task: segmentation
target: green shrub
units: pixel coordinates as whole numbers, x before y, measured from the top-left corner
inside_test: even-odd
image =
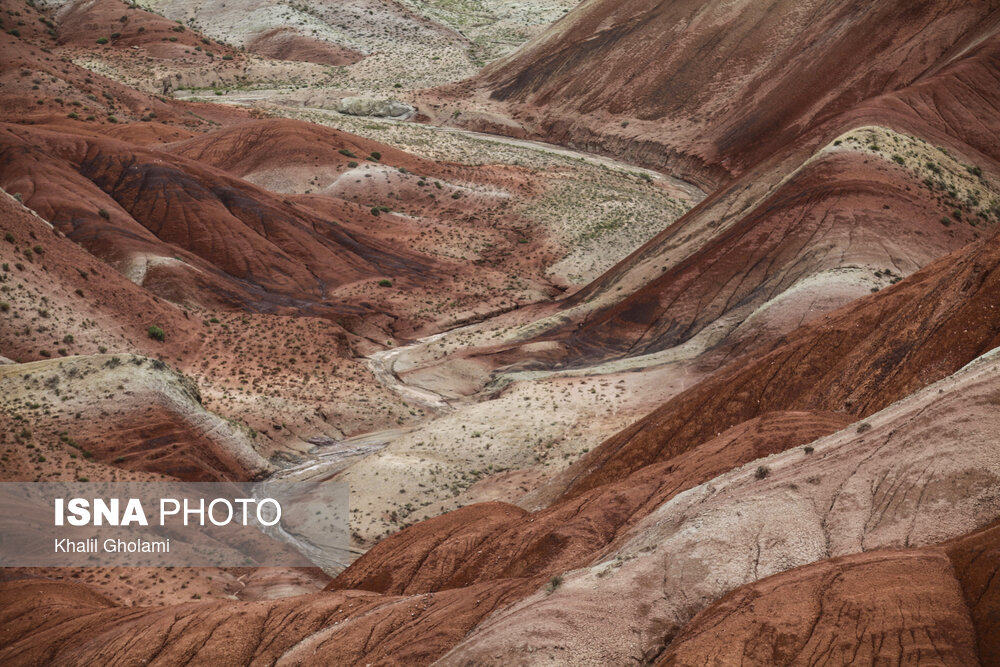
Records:
[[[343,155],[350,158],[356,158],[357,156],[351,151],[347,149],[340,149],[338,152],[342,155]]]
[[[233,60],[233,56],[231,55],[225,55],[221,58],[224,60],[229,61]]]
[[[393,284],[391,280],[385,279],[381,279],[377,284],[381,287],[392,287]]]
[[[550,594],[559,588],[563,582],[563,578],[562,575],[556,575],[551,578],[547,584],[545,589],[548,594]]]
[[[765,466],[758,466],[755,472],[755,478],[759,480],[766,478],[770,473],[769,469]]]
[[[379,216],[380,214],[380,209],[377,207],[373,207],[370,209],[370,213],[374,216]]]
[[[104,37],[101,37],[96,40],[97,45],[98,44],[103,45],[108,43],[109,42],[108,38]]]
[[[165,340],[165,334],[164,330],[160,327],[156,325],[150,325],[147,330],[149,337],[155,340],[162,342]]]
[[[10,308],[10,304],[7,302],[0,302],[0,312],[6,313],[9,312]]]
[[[110,218],[110,214],[107,210],[102,208],[98,212],[99,216],[105,219],[109,219]]]
[[[349,161],[347,164],[349,168],[354,168],[358,167],[359,163],[355,161]]]
[[[372,151],[370,154],[370,157],[377,161],[381,159],[381,153],[376,151]]]

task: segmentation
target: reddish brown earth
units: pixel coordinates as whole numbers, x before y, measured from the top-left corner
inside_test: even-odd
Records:
[[[1000,313],[995,304],[1000,256],[1000,242],[995,235],[945,257],[898,284],[797,329],[767,354],[723,371],[677,397],[580,460],[567,493],[571,495],[620,479],[643,466],[678,454],[718,430],[773,410],[835,410],[861,418],[955,371],[973,359],[1000,344]]]
[[[914,664],[998,664],[996,619],[1000,606],[995,578],[1000,562],[996,552],[1000,530],[996,525],[933,548],[898,552],[879,551],[833,559],[794,569],[737,589],[697,615],[672,642],[656,664],[662,666],[716,664],[784,665],[825,661],[896,661]]]
[[[864,153],[831,152],[803,168],[722,233],[624,299],[586,319],[585,323],[571,323],[542,338],[560,341],[571,364],[583,364],[588,361],[655,352],[684,343],[711,324],[739,313],[748,313],[810,277],[848,267],[877,267],[873,270],[900,278],[979,236],[975,228],[965,225],[945,228],[939,220],[953,210],[906,168]],[[718,207],[709,206],[691,213],[650,244],[654,247],[673,245],[718,215]],[[757,322],[750,333],[735,332],[716,352],[731,357],[766,338],[764,322]],[[814,296],[798,306],[799,324],[838,304],[835,280],[830,280],[830,303]],[[567,308],[583,302],[614,282],[617,276],[614,270],[565,302]],[[845,299],[860,297],[856,291]]]
[[[460,353],[518,367],[565,367],[667,350],[718,330],[694,359],[701,380],[587,454],[534,496],[547,506],[534,512],[500,501],[473,505],[414,524],[378,543],[320,592],[268,601],[273,590],[302,594],[325,583],[314,573],[181,572],[175,583],[143,570],[117,585],[67,571],[16,571],[0,585],[0,661],[4,664],[431,664],[769,663],[859,660],[967,664],[1000,662],[997,505],[996,356],[975,360],[1000,346],[1000,244],[994,227],[1000,66],[996,3],[779,3],[769,7],[632,1],[585,3],[542,37],[466,87],[486,91],[530,133],[662,167],[718,189],[697,209],[560,306],[567,318],[532,338]],[[87,34],[116,20],[129,28],[105,50],[135,45],[163,59],[202,42],[141,11],[115,19],[116,2],[70,5],[51,34],[35,8],[3,3],[5,23],[23,15],[19,36],[0,34],[0,176],[1,196],[0,354],[18,363],[0,365],[2,479],[243,479],[268,472],[271,454],[307,451],[306,439],[420,423],[425,415],[374,381],[356,357],[379,347],[390,334],[443,322],[444,314],[415,316],[432,295],[513,308],[497,291],[507,275],[540,275],[547,249],[513,252],[529,230],[489,192],[537,193],[528,169],[438,164],[333,130],[153,98],[64,61],[51,50],[89,47]],[[868,125],[891,127],[953,157],[964,182],[930,168],[924,152],[826,147],[838,135]],[[444,241],[468,249],[474,239],[499,246],[470,263],[434,254]],[[875,277],[852,283],[837,276],[875,267]],[[312,48],[300,42],[276,48],[287,57]],[[165,329],[165,341],[149,337],[152,323]],[[384,275],[404,289],[377,286]]]
[[[88,0],[84,2],[72,2],[64,5],[56,11],[54,19],[57,45],[62,46],[111,49],[130,49],[137,46],[156,58],[179,58],[187,55],[207,62],[212,59],[207,55],[208,50],[218,55],[234,55],[236,51],[224,45],[215,43],[207,45],[200,34],[166,18],[116,0]],[[96,44],[101,37],[108,39],[108,43],[103,45]],[[198,47],[193,54],[185,53]]]
[[[695,1],[661,3],[650,0],[606,1],[581,6],[549,29],[540,39],[488,67],[461,92],[471,89],[503,103],[501,107],[529,134],[553,141],[615,154],[705,184],[716,185],[781,151],[815,147],[811,130],[854,108],[859,102],[897,91],[939,72],[948,62],[980,49],[980,41],[995,29],[995,4],[986,0],[971,2],[893,2],[857,7],[849,3],[777,2],[766,7],[748,4],[736,9]]]
[[[306,36],[290,28],[274,28],[255,37],[247,43],[247,50],[273,59],[307,62],[337,66],[348,65],[360,60],[365,56],[350,49]]]
[[[499,503],[474,505],[416,524],[377,544],[330,584],[329,589],[357,588],[395,594],[413,594],[465,586],[478,582],[501,579],[550,576],[585,564],[645,515],[675,495],[752,460],[798,446],[839,429],[850,422],[845,416],[832,413],[771,413],[735,427],[669,462],[645,467],[620,484],[605,486],[530,515],[515,507]]]
[[[777,665],[833,663],[850,664],[877,664],[882,663],[960,665],[978,664],[975,635],[959,585],[946,555],[937,549],[908,552],[873,552],[826,561],[796,569],[738,589],[693,618],[656,664],[664,667],[711,664]]]

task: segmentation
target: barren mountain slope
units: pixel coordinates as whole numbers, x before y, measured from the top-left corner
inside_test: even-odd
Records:
[[[860,424],[813,442],[809,451],[798,448],[737,468],[664,503],[632,527],[627,535],[585,567],[565,574],[554,591],[541,590],[485,620],[443,659],[442,664],[509,664],[529,660],[534,664],[557,664],[570,656],[577,665],[619,663],[657,653],[701,609],[740,585],[822,559],[884,549],[928,546],[987,526],[1000,516],[1000,498],[996,493],[1000,456],[993,445],[1000,370],[996,353],[989,353],[952,376],[887,408]],[[958,659],[969,650],[968,632],[957,645]]]
[[[528,46],[487,68],[470,86],[499,101],[528,132],[557,142],[613,152],[701,183],[719,183],[790,145],[801,149],[811,129],[867,99],[908,86],[977,44],[995,26],[997,3],[986,0],[971,2],[888,2],[861,6],[848,2],[727,3],[592,0],[581,5]]]
[[[824,561],[794,569],[737,589],[697,615],[673,641],[656,664],[664,666],[697,665],[713,662],[752,664],[785,664],[822,659],[893,660],[965,665],[980,662],[984,665],[997,664],[996,614],[1000,609],[1000,587],[992,582],[1000,562],[995,553],[1000,543],[1000,527],[995,525],[933,548],[903,551],[878,551]]]

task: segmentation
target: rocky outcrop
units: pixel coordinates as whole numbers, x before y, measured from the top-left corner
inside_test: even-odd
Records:
[[[344,97],[338,105],[338,111],[344,114],[358,116],[389,117],[390,118],[405,119],[414,113],[415,109],[409,105],[394,99],[379,99],[360,97]]]

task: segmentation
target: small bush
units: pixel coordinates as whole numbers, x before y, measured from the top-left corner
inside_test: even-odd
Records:
[[[381,153],[376,151],[374,151],[370,153],[370,157],[377,161],[381,159]]]
[[[221,58],[224,60],[229,61],[233,60],[233,56],[231,55],[225,55]]]
[[[351,160],[347,164],[349,168],[354,168],[358,167],[359,163],[355,161]]]
[[[99,216],[105,219],[109,219],[110,218],[110,214],[107,210],[102,208],[98,212]]]
[[[373,207],[370,209],[370,213],[374,216],[379,216],[380,214],[380,209],[377,207]]]
[[[381,279],[377,284],[381,287],[392,287],[393,284],[391,280],[385,279]]]
[[[10,308],[10,304],[7,302],[0,302],[0,312],[6,313],[9,312]]]
[[[814,447],[810,445],[806,445],[803,447],[803,451],[807,454],[812,454],[814,451]]]
[[[866,422],[859,424],[856,430],[857,433],[861,434],[866,432],[872,428],[870,424]]]
[[[548,594],[550,594],[559,588],[563,582],[563,578],[562,575],[556,575],[551,578],[547,584],[545,589]]]
[[[351,151],[347,149],[340,149],[338,152],[342,155],[343,155],[350,158],[354,158],[358,157]]]
[[[14,243],[15,239],[12,233],[8,232],[6,233],[5,234],[5,240],[10,243]]]
[[[147,330],[149,337],[162,343],[165,339],[165,334],[164,330],[160,327],[156,325],[150,325]]]
[[[945,226],[950,226],[951,222],[951,219],[947,216],[942,216],[940,219],[940,223]]]
[[[977,177],[982,177],[982,171],[980,167],[976,166],[972,166],[967,168],[969,173]]]
[[[755,478],[759,480],[766,478],[770,473],[769,469],[765,466],[758,466],[755,472]]]
[[[104,37],[101,37],[96,40],[97,45],[98,44],[103,45],[108,43],[109,42],[108,38]]]
[[[117,39],[121,37],[121,33],[119,32],[115,32],[111,34],[111,39]]]

